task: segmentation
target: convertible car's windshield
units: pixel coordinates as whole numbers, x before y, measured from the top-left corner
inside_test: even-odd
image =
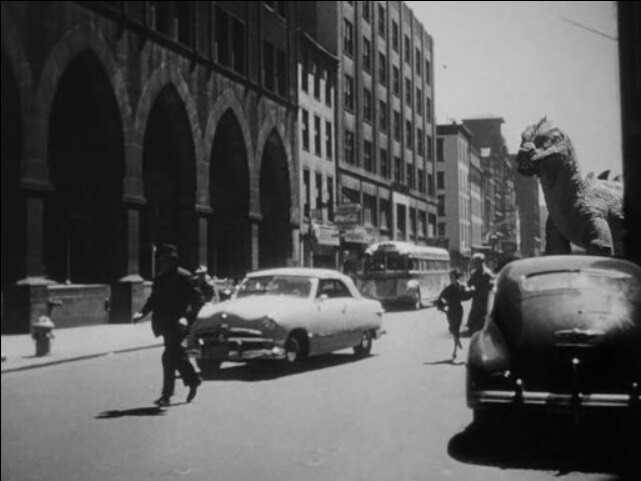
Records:
[[[248,278],[241,285],[237,293],[237,297],[243,297],[257,295],[281,295],[305,298],[309,297],[311,289],[311,279],[298,276],[290,276],[276,275],[274,276],[268,276]]]

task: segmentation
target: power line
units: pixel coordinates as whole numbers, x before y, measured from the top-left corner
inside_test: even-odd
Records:
[[[587,26],[575,21],[562,16],[561,15],[561,20],[586,30],[613,41],[617,42],[618,38],[605,33],[595,29]]]

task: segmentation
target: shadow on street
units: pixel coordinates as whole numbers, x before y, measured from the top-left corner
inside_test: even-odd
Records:
[[[323,369],[330,368],[350,363],[366,360],[368,358],[358,358],[351,354],[342,354],[331,354],[314,357],[301,362],[293,366],[289,366],[283,362],[273,361],[259,361],[249,362],[245,364],[236,364],[211,372],[205,372],[201,371],[200,375],[203,380],[227,381],[241,381],[252,382],[267,381],[287,376]],[[372,355],[368,357],[374,357],[377,355]]]
[[[448,358],[442,360],[426,362],[422,363],[425,365],[447,365],[458,366],[465,365],[465,361],[461,360],[453,360],[452,358]]]
[[[607,430],[594,427],[582,427],[560,426],[557,422],[540,422],[526,425],[506,423],[479,426],[472,422],[465,430],[452,437],[448,445],[448,454],[453,458],[464,463],[498,467],[504,469],[524,469],[554,471],[559,476],[572,472],[610,474],[606,481],[615,481],[633,479],[641,479],[641,465],[638,461],[641,445],[637,436],[621,436],[626,430],[611,425]]]
[[[165,410],[159,407],[139,407],[141,408],[136,408],[124,410],[111,410],[102,412],[95,417],[95,419],[111,419],[134,416],[132,417],[149,416],[161,416],[166,414]]]

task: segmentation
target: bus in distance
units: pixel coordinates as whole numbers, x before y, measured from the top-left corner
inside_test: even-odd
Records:
[[[379,300],[386,308],[398,305],[410,306],[414,309],[418,309],[433,302],[447,283],[450,266],[450,258],[449,253],[446,249],[428,246],[419,246],[412,243],[400,241],[385,241],[370,245],[365,252],[364,270],[357,278],[357,284],[363,295]]]

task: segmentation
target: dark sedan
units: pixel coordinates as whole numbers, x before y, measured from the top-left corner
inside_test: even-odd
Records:
[[[577,422],[589,414],[618,413],[638,417],[641,404],[641,267],[621,259],[589,256],[548,256],[515,261],[503,268],[497,277],[490,301],[490,310],[483,329],[471,339],[467,367],[467,401],[477,421],[487,420],[497,413],[552,412],[566,414]]]

